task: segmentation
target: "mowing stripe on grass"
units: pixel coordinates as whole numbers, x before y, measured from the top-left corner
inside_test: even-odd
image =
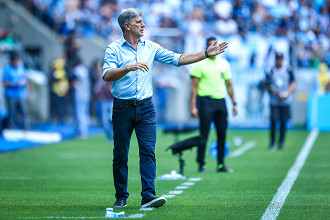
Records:
[[[89,219],[102,218],[106,218],[104,217],[99,217],[101,216],[93,217],[69,217],[61,216],[63,217],[55,216],[50,216],[46,217],[24,217],[21,219]],[[126,217],[123,218],[142,218],[146,215],[144,214],[134,214],[130,215]]]
[[[0,177],[0,180],[29,180],[32,178],[28,177]]]
[[[250,149],[256,146],[256,142],[255,141],[251,141],[249,142],[248,142],[245,144],[240,148],[229,154],[229,156],[230,158],[237,157],[241,155]]]
[[[94,217],[72,217],[74,216],[69,217],[61,216],[63,217],[59,216],[50,216],[46,217],[24,217],[21,219],[86,219],[101,218],[106,218],[104,217],[98,217],[100,216]]]
[[[58,155],[59,158],[64,159],[110,159],[111,157],[109,155],[96,153],[89,154],[77,153],[62,153]]]
[[[318,135],[318,130],[313,130],[309,135],[300,152],[296,159],[294,164],[290,169],[286,177],[283,181],[281,185],[278,189],[277,192],[261,218],[263,220],[276,219],[279,214],[282,207],[294,183],[310,152]]]

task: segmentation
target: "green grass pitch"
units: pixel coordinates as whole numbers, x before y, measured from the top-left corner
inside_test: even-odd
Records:
[[[68,218],[80,219],[104,218],[106,207],[111,207],[115,200],[112,173],[112,142],[108,142],[104,136],[98,136],[87,139],[72,140],[57,144],[14,152],[0,154],[0,219],[25,219]],[[216,159],[209,157],[209,146],[207,150],[207,162],[206,173],[197,173],[196,148],[184,152],[183,157],[186,163],[185,172],[186,178],[199,177],[203,178],[173,198],[168,198],[167,203],[163,207],[150,211],[140,211],[141,198],[140,194],[141,188],[137,142],[134,133],[131,143],[129,159],[129,176],[128,189],[131,195],[127,201],[129,207],[113,210],[116,212],[125,211],[126,216],[137,214],[145,214],[142,219],[260,219],[295,160],[308,135],[308,131],[296,130],[290,130],[287,135],[287,139],[284,151],[268,152],[268,130],[229,130],[227,136],[231,152],[239,148],[232,143],[233,137],[238,136],[243,138],[243,144],[252,141],[256,141],[256,146],[238,157],[225,159],[228,166],[236,171],[232,174],[222,173],[216,173]],[[309,155],[280,212],[278,219],[330,219],[330,133],[320,132]],[[156,148],[157,176],[179,169],[178,157],[172,155],[170,151],[165,152],[166,148],[175,142],[174,136],[158,131]],[[161,180],[156,180],[156,191],[158,196],[167,194],[186,181],[182,180],[167,181]],[[180,135],[180,140],[196,135],[197,133]],[[208,142],[215,140],[215,134],[212,130]]]

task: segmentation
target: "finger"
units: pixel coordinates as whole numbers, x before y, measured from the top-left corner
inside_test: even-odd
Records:
[[[225,52],[224,48],[223,50],[220,50],[219,53],[220,54]]]
[[[220,47],[223,48],[227,48],[228,47],[228,43],[224,44],[221,44]]]
[[[139,63],[135,63],[137,64],[137,68],[142,71],[145,72],[147,72],[149,70],[148,65],[144,62],[137,62]]]
[[[145,66],[141,65],[140,67],[139,65],[139,69],[144,72],[148,72],[148,70]]]
[[[149,67],[147,63],[145,62],[141,62],[141,64],[142,68],[146,71],[145,72],[149,71]]]
[[[228,42],[225,41],[220,44],[221,45],[228,45]]]
[[[221,48],[219,49],[220,53],[223,53],[227,47],[223,48]]]
[[[218,41],[216,39],[212,45],[215,46],[216,46]]]
[[[149,72],[149,66],[147,62],[144,62],[147,69]]]
[[[222,42],[218,45],[222,47],[223,46],[229,45],[228,44],[228,42]]]
[[[224,43],[219,44],[219,46],[222,50],[223,47],[224,49],[228,47],[228,43],[226,42],[222,42]]]

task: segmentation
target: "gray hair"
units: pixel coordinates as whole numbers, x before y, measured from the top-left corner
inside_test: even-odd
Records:
[[[123,33],[125,32],[125,28],[124,24],[126,23],[130,24],[134,18],[138,16],[142,16],[143,15],[142,11],[136,8],[129,8],[127,9],[123,9],[120,14],[118,18],[118,22],[121,29],[122,29]]]

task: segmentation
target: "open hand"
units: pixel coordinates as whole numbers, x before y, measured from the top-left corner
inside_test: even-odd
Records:
[[[227,42],[223,42],[219,44],[218,43],[217,39],[207,50],[208,55],[211,56],[215,56],[219,54],[223,53],[228,46],[228,43]]]

